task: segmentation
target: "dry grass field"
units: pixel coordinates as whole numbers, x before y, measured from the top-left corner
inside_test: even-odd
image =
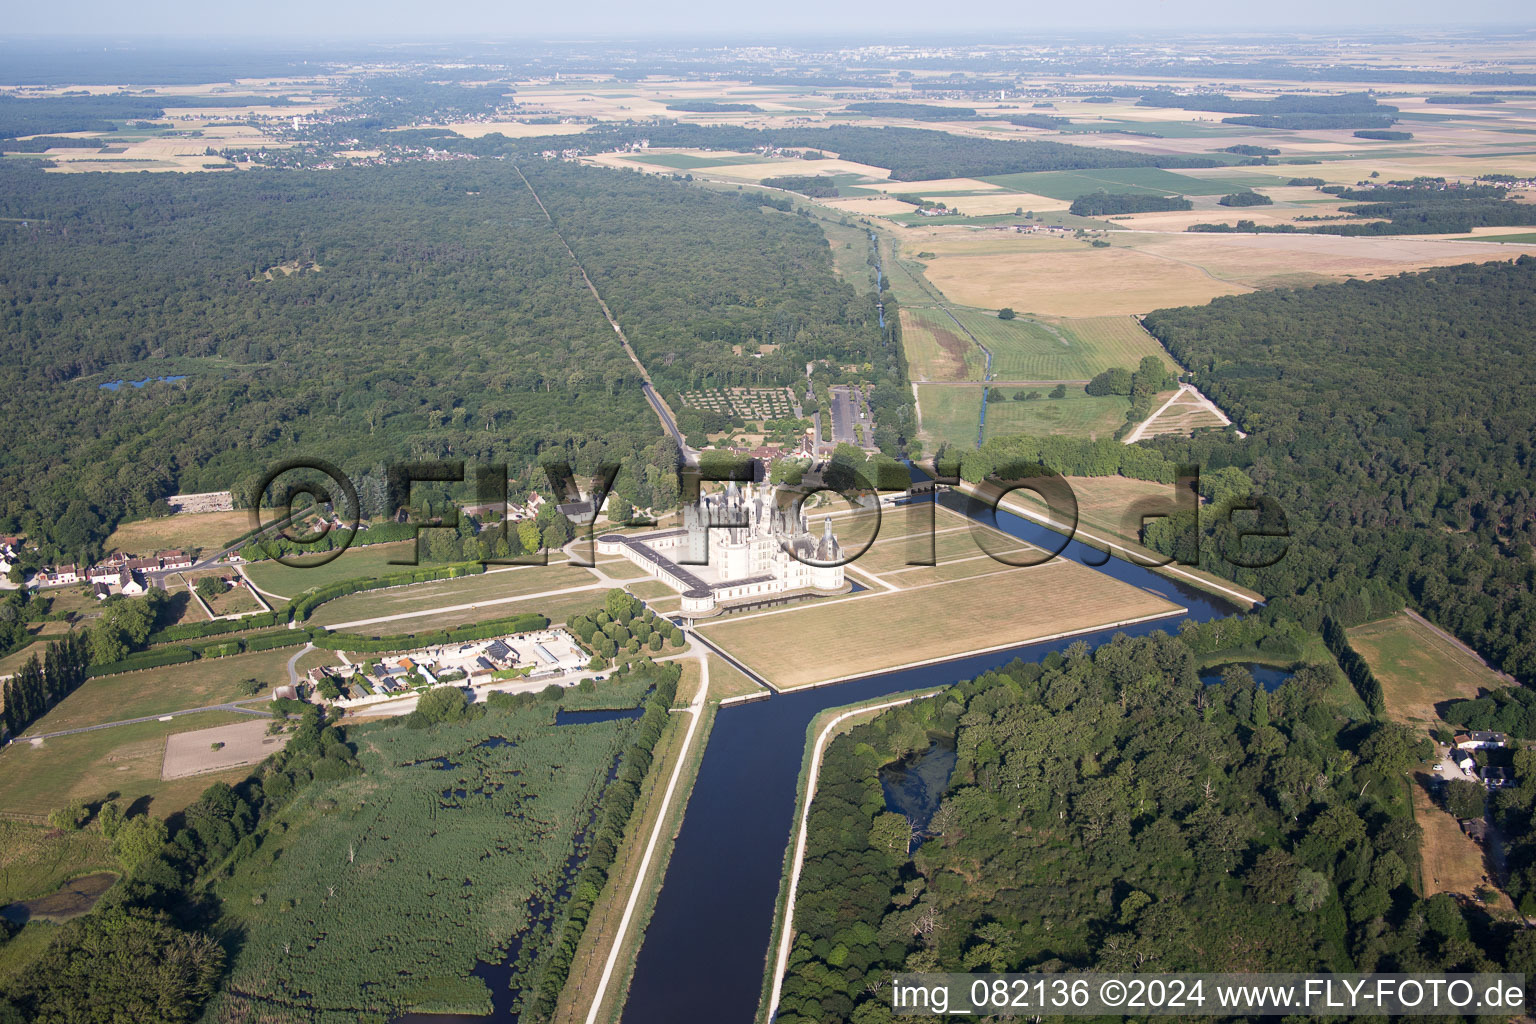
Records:
[[[1209,427],[1222,427],[1226,425],[1220,417],[1195,396],[1186,391],[1178,393],[1174,401],[1164,409],[1159,402],[1160,411],[1142,428],[1141,438],[1173,434],[1188,435],[1197,429]],[[1159,397],[1166,400],[1166,394]]]
[[[938,566],[907,572],[913,533],[923,527],[923,511],[905,508],[882,516],[878,540],[853,566],[877,584],[868,591],[850,597],[729,618],[699,625],[705,635],[778,687],[796,687],[886,670],[905,664],[949,658],[976,651],[1016,645],[1145,617],[1176,614],[1183,610],[1160,597],[1061,558],[1033,567],[1013,568],[983,554],[962,516],[940,507],[934,511]],[[1002,533],[981,528],[991,536],[988,545],[1020,556],[1027,546]]]
[[[985,308],[1010,307],[1022,312],[1072,317],[1144,313],[1167,306],[1203,304],[1220,295],[1235,294],[1249,289],[1213,278],[1205,269],[1172,258],[1161,258],[1118,246],[1094,250],[1069,239],[1039,240],[1046,245],[1010,246],[1008,237],[1000,236],[991,251],[937,256],[928,262],[926,273],[930,280],[955,302]]]
[[[1193,234],[1149,234],[1114,238],[1118,246],[1125,245],[1139,253],[1208,274],[1235,287],[1295,286],[1354,277],[1369,279],[1437,266],[1512,259],[1525,252],[1536,252],[1536,245],[1503,245],[1408,236],[1363,237],[1293,234]]]
[[[152,555],[156,550],[176,549],[213,552],[252,529],[249,512],[245,509],[222,512],[180,514],[163,518],[141,520],[120,524],[107,539],[106,550],[145,555]]]
[[[1405,613],[1348,630],[1349,643],[1366,659],[1382,686],[1387,710],[1393,719],[1416,728],[1441,724],[1436,705],[1452,699],[1475,697],[1481,693],[1511,684],[1476,658],[1415,619]]]
[[[269,735],[270,720],[252,719],[227,725],[172,734],[167,737],[161,779],[169,781],[254,765],[285,747],[291,736],[286,733]]]

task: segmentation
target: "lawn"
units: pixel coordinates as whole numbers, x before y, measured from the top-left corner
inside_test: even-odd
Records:
[[[271,560],[264,560],[245,565],[245,572],[263,591],[291,598],[309,589],[344,580],[371,578],[411,571],[412,565],[390,565],[390,560],[403,561],[412,558],[413,541],[352,547],[329,562],[319,565],[286,566]]]
[[[701,632],[739,660],[779,687],[794,687],[887,670],[909,663],[950,658],[971,652],[1023,644],[1052,636],[1090,630],[1148,616],[1178,613],[1181,609],[1157,596],[1070,561],[1059,559],[1038,567],[995,572],[996,563],[983,559],[973,563],[989,574],[899,592],[873,591],[853,597],[700,625]]]
[[[209,659],[89,679],[25,731],[24,735],[35,735],[206,706],[247,697],[239,692],[240,682],[251,677],[260,680],[267,691],[274,686],[287,683],[286,661],[301,649],[294,647]]]
[[[1388,715],[1405,724],[1438,724],[1440,720],[1435,705],[1452,699],[1474,697],[1482,692],[1512,685],[1465,651],[1405,613],[1348,630],[1349,643],[1368,663],[1382,686]]]
[[[597,578],[588,570],[559,563],[548,566],[529,566],[460,578],[411,584],[348,595],[320,605],[309,619],[314,624],[330,626],[340,623],[428,611],[437,608],[524,596],[545,591],[598,584]],[[415,615],[409,620],[401,620],[402,630],[415,624]]]
[[[179,717],[170,722],[148,722],[58,737],[36,746],[26,742],[13,743],[0,752],[0,810],[45,815],[73,798],[94,802],[114,791],[125,808],[135,805],[163,817],[185,808],[215,781],[235,782],[250,773],[244,769],[169,782],[160,779],[165,739],[170,734],[246,720],[250,717],[231,712],[209,712]]]
[[[159,550],[174,549],[213,552],[252,529],[249,510],[234,510],[223,512],[189,513],[160,518],[146,519],[120,524],[108,538],[106,544],[106,551],[119,551],[147,556]]]
[[[544,598],[521,599],[497,604],[483,604],[478,607],[449,612],[432,612],[403,619],[350,628],[345,631],[371,637],[412,634],[532,613],[544,614],[555,624],[563,623],[579,614],[602,606],[606,590],[601,588]]]

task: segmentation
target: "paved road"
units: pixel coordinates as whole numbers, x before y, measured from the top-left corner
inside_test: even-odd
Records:
[[[174,711],[159,715],[153,715],[36,735],[29,735],[12,739],[10,743],[21,743],[89,732],[128,725],[159,721],[165,719],[212,711],[229,711],[261,717],[271,717],[269,712],[244,706],[256,703],[269,703],[270,697],[256,697],[245,700]]]
[[[312,643],[308,643],[290,658],[286,665],[290,685],[297,687],[299,685],[300,679],[295,667],[298,660],[315,647]]]
[[[674,437],[681,449],[685,459],[696,458],[697,453],[688,447],[671,411],[652,386],[650,375],[634,350],[621,326],[596,288],[579,259],[560,232],[551,215],[534,188],[515,164],[514,169],[545,216],[553,232],[567,252],[604,315],[617,335],[625,352],[637,369],[642,379],[645,397],[656,413],[666,431]]]
[[[700,664],[700,677],[698,689],[686,712],[691,717],[688,728],[662,800],[662,805],[649,839],[620,921],[609,948],[609,953],[586,1019],[586,1024],[596,1024],[607,988],[624,949],[624,941],[641,896],[654,854],[668,827],[668,816],[682,773],[690,758],[695,737],[707,697],[710,679],[707,653],[699,649],[696,655]]]

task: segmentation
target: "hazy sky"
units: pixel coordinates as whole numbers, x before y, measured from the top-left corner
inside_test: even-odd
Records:
[[[1019,36],[1034,31],[1142,29],[1160,27],[1181,31],[1238,31],[1293,28],[1327,32],[1358,29],[1392,32],[1413,26],[1458,27],[1536,24],[1536,5],[1527,0],[1174,0],[1088,0],[1074,3],[1034,0],[973,0],[958,4],[935,4],[928,0],[843,0],[770,0],[766,2],[679,0],[581,0],[566,3],[478,0],[261,0],[245,3],[210,3],[206,0],[64,0],[52,4],[6,0],[3,34],[202,36],[291,39],[442,37],[514,38],[652,33],[726,36],[744,42],[757,33],[918,37],[929,31],[946,35],[983,31]]]

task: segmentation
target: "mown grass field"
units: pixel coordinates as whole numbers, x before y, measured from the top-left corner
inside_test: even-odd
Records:
[[[1114,366],[1135,370],[1144,356],[1154,356],[1164,363],[1170,371],[1178,371],[1178,366],[1163,346],[1141,326],[1140,322],[1131,316],[1107,316],[1066,319],[1058,322],[1059,329],[1085,350],[1085,360],[1094,375]]]
[[[175,718],[170,722],[147,722],[53,738],[36,747],[27,742],[13,743],[0,752],[0,810],[45,815],[73,798],[96,802],[114,791],[125,808],[137,804],[162,817],[185,808],[215,781],[234,782],[247,776],[249,769],[239,769],[168,782],[160,781],[165,739],[170,734],[249,720],[249,716],[228,712],[207,712]]]
[[[370,637],[412,634],[532,613],[544,614],[555,624],[563,623],[586,611],[601,607],[606,591],[602,588],[549,597],[521,599],[497,604],[483,604],[478,607],[447,612],[428,612],[406,618],[364,626],[347,628],[346,632]]]
[[[1028,401],[1014,401],[1012,396],[1019,391],[1049,394],[1050,387],[991,387],[987,405],[986,438],[1015,434],[1060,435],[1083,437],[1109,437],[1124,421],[1130,402],[1122,396],[1089,397],[1080,385],[1067,385],[1067,397],[1059,399],[1044,397]],[[931,384],[917,384],[922,433],[931,441],[973,447],[978,439],[982,386],[978,384]]]
[[[240,682],[251,677],[260,681],[268,694],[272,687],[287,683],[286,661],[302,648],[294,647],[240,654],[89,679],[25,731],[24,737],[211,705],[248,697],[239,692]]]
[[[1090,350],[1054,325],[1026,318],[1003,320],[989,312],[955,310],[955,316],[992,355],[992,379],[1042,381],[1087,380],[1097,371]],[[965,379],[982,380],[985,368],[985,356],[972,344],[968,360],[969,376]]]
[[[921,383],[916,386],[921,435],[932,444],[945,443],[966,447],[975,447],[978,441],[980,426],[981,385],[961,384]]]
[[[890,669],[906,663],[958,656],[973,651],[1026,643],[1048,636],[1090,629],[1129,619],[1178,611],[1177,605],[1073,562],[1058,559],[1043,566],[997,572],[991,559],[969,563],[991,573],[899,592],[874,591],[851,598],[700,626],[707,637],[776,685],[786,688]],[[797,643],[785,645],[785,636],[795,636]]]
[[[409,572],[416,568],[430,568],[435,564],[427,560],[425,553],[426,541],[423,537],[420,565],[390,563],[413,559],[413,541],[404,541],[351,547],[339,556],[321,565],[286,566],[270,560],[249,563],[244,567],[247,575],[264,591],[291,598],[306,590],[345,580],[372,578]],[[549,552],[550,565],[566,560],[562,552]]]
[[[1436,704],[1453,699],[1475,697],[1483,692],[1511,685],[1486,666],[1408,615],[1402,614],[1347,630],[1350,643],[1366,660],[1381,684],[1388,714],[1399,722],[1420,726],[1440,722]]]
[[[1068,385],[1065,399],[1042,398],[1030,401],[1013,401],[1012,396],[1018,390],[1046,390],[1042,389],[993,389],[987,404],[986,437],[1026,434],[1044,435],[1055,434],[1094,438],[1110,437],[1125,420],[1130,400],[1120,396],[1088,396],[1080,385]]]
[[[588,570],[558,563],[547,566],[531,566],[454,579],[425,582],[348,595],[320,605],[309,620],[314,624],[330,626],[340,623],[425,611],[440,607],[503,599],[580,586],[597,585],[597,577]]]
[[[919,381],[958,381],[980,379],[980,371],[974,368],[980,354],[965,333],[940,309],[902,307],[900,311],[903,345],[912,379]]]
[[[992,379],[1008,381],[1086,381],[1110,367],[1136,368],[1144,356],[1155,356],[1171,370],[1178,368],[1162,347],[1132,316],[1117,316],[1037,321],[1026,316],[1004,321],[988,310],[953,309],[955,320],[938,308],[901,309],[904,346],[913,378],[920,381],[983,381],[986,368],[985,356],[978,343],[992,353]]]

